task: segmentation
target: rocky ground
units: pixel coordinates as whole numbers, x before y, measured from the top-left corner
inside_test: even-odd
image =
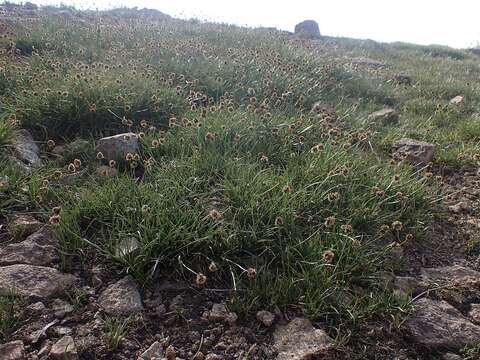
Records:
[[[58,242],[49,224],[42,224],[31,214],[18,214],[1,226],[0,273],[0,294],[7,295],[12,288],[22,297],[21,325],[12,336],[13,340],[0,346],[0,359],[157,359],[268,359],[353,358],[355,350],[336,346],[334,340],[321,328],[314,327],[309,320],[295,317],[294,313],[259,311],[255,317],[240,318],[237,314],[228,311],[225,302],[228,294],[221,289],[199,289],[189,284],[166,278],[148,289],[140,289],[130,275],[113,273],[98,263],[78,263],[67,273],[61,269]],[[403,274],[385,274],[385,283],[398,296],[413,302],[414,310],[397,331],[380,334],[382,327],[370,328],[362,342],[378,353],[367,358],[390,359],[461,359],[459,352],[468,345],[480,342],[480,274],[477,253],[480,245],[477,233],[480,222],[477,212],[480,192],[478,188],[480,176],[474,168],[437,168],[431,176],[441,176],[445,192],[433,221],[428,226],[426,238],[407,244],[399,254],[406,264]],[[27,170],[44,156],[28,134],[24,131],[16,147],[17,158]],[[105,152],[124,151],[125,142],[121,145],[109,138],[98,142]],[[126,254],[135,250],[135,243],[125,243],[122,251]],[[112,316],[122,320],[111,323],[105,316]],[[378,339],[387,339],[384,347],[378,344]]]

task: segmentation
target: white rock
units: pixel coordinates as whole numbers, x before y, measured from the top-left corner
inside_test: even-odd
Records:
[[[134,133],[125,133],[109,137],[105,137],[99,140],[98,139],[96,150],[97,152],[101,152],[106,160],[125,161],[126,156],[128,153],[133,154],[138,153],[139,149],[139,143],[138,136]]]

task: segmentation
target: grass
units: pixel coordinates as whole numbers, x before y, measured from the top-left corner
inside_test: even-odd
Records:
[[[13,333],[20,322],[20,312],[22,304],[22,299],[13,293],[9,295],[0,296],[0,340],[2,343],[8,341],[9,337]]]
[[[105,320],[104,324],[105,328],[105,340],[108,347],[110,349],[113,351],[117,350],[121,344],[121,343],[128,331],[128,328],[131,322],[131,318],[120,318],[110,317]]]
[[[45,8],[45,14],[26,29],[18,27],[9,39],[1,39],[4,46],[0,59],[0,147],[8,146],[15,128],[9,118],[33,132],[47,160],[30,175],[21,174],[5,158],[0,165],[0,176],[10,177],[8,188],[0,193],[0,217],[27,209],[54,223],[61,242],[65,270],[75,261],[97,259],[131,274],[147,288],[164,275],[187,280],[200,289],[219,288],[230,289],[229,306],[240,314],[260,309],[290,309],[338,329],[339,342],[351,330],[374,318],[388,319],[392,327],[399,327],[408,307],[382,287],[381,273],[403,267],[396,253],[414,241],[420,241],[431,218],[433,202],[441,193],[441,178],[430,177],[428,166],[422,169],[389,160],[391,142],[405,136],[433,142],[437,146],[435,163],[459,166],[478,163],[480,148],[478,58],[464,50],[330,38],[314,46],[293,41],[283,33],[192,21],[180,21],[157,14],[145,16],[128,9],[109,12],[78,12],[69,20],[56,15],[56,8]],[[120,176],[111,178],[95,176],[95,170],[101,163],[92,144],[100,137],[134,130],[141,138],[141,147],[131,160],[115,164]],[[390,103],[401,116],[397,125],[371,123],[366,117]],[[107,342],[112,349],[117,348],[128,326],[124,321],[106,320]],[[351,65],[351,58],[371,57],[389,65],[380,71]],[[118,243],[134,236],[140,249],[125,257],[117,256]],[[8,41],[35,44],[35,51],[24,56],[13,53]],[[413,78],[413,86],[398,85],[390,80],[396,73],[407,73]],[[448,103],[456,94],[465,96],[465,105],[455,107]],[[66,146],[62,156],[52,156],[53,144]],[[86,173],[65,184],[67,173]],[[311,110],[317,102],[323,110],[318,114]],[[79,305],[82,295],[71,295]]]

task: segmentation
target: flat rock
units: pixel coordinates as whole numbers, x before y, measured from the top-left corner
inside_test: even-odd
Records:
[[[394,157],[401,160],[405,159],[414,164],[424,164],[428,163],[432,161],[434,156],[435,147],[433,144],[425,142],[412,139],[404,138],[394,142],[393,147],[394,153]]]
[[[16,138],[14,139],[13,146],[15,157],[23,163],[29,166],[38,164],[42,161],[39,156],[40,152],[38,145],[34,142],[33,138],[29,132],[25,130],[20,130]]]
[[[296,318],[286,325],[277,327],[273,335],[274,341],[274,346],[278,352],[277,360],[307,360],[317,356],[327,354],[333,345],[333,340],[328,336],[324,330],[314,328],[312,324],[309,320],[301,318]]]
[[[125,161],[126,156],[128,153],[133,154],[138,153],[139,149],[139,143],[138,136],[134,133],[129,133],[119,134],[114,136],[106,137],[99,139],[97,143],[96,150],[97,152],[101,152],[106,160]]]
[[[76,347],[73,338],[70,336],[65,336],[57,341],[52,347],[49,355],[51,359],[58,360],[74,360],[78,359],[78,355]]]
[[[29,215],[16,215],[9,221],[8,228],[11,235],[16,238],[22,238],[30,235],[38,230],[42,227],[42,223],[33,217]]]
[[[406,320],[406,327],[409,331],[413,340],[417,343],[431,349],[439,349],[443,348],[458,349],[467,345],[480,342],[480,326],[474,325],[456,309],[445,301],[438,301],[424,298],[416,302],[416,311]]]
[[[148,360],[163,359],[164,355],[164,349],[161,343],[157,341],[156,341],[144,352],[141,354],[139,360]]]
[[[464,97],[459,95],[455,97],[450,100],[450,104],[455,105],[460,105],[464,103],[465,102],[465,98]]]
[[[137,313],[143,310],[143,307],[140,294],[138,290],[137,285],[131,276],[126,276],[126,277],[107,287],[101,294],[98,300],[100,306],[107,314],[116,316],[120,315],[127,316],[131,314]]]
[[[24,345],[25,344],[21,341],[13,341],[8,343],[0,345],[0,359],[5,360],[22,360],[26,359],[26,355]]]
[[[77,279],[72,275],[62,273],[55,269],[41,266],[28,265],[22,264],[16,264],[14,265],[0,267],[0,295],[8,295],[14,290],[18,295],[30,298],[47,298],[62,293],[73,286]]]
[[[398,114],[394,109],[390,108],[385,108],[371,114],[368,116],[368,120],[379,122],[386,125],[389,124],[393,124],[397,123],[399,119],[399,115]]]
[[[424,281],[431,282],[453,282],[465,284],[470,283],[476,283],[480,282],[480,272],[474,270],[470,268],[465,267],[458,265],[451,266],[432,268],[425,268],[421,269],[421,276]]]

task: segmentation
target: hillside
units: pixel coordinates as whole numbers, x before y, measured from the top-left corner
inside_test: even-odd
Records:
[[[480,261],[479,213],[480,109],[480,56],[473,50],[327,37],[310,37],[268,28],[251,29],[229,25],[179,20],[154,10],[120,9],[102,12],[5,4],[0,7],[0,359],[86,359],[387,359],[478,359],[480,355]]]

